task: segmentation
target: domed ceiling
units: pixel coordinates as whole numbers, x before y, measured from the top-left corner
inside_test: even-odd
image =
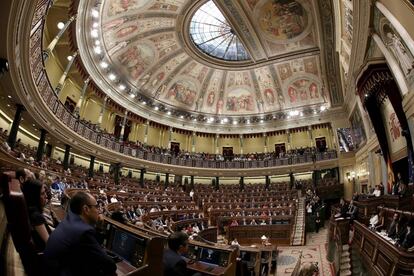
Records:
[[[163,118],[168,114],[182,114],[200,120],[204,117],[228,118],[232,119],[251,116],[258,116],[293,111],[299,114],[306,111],[324,109],[340,102],[332,102],[330,79],[323,73],[330,68],[323,67],[326,59],[322,54],[322,23],[317,21],[319,7],[315,0],[248,0],[242,1],[230,0],[210,1],[180,0],[80,0],[77,24],[77,39],[82,62],[94,81],[109,97],[123,105],[129,110],[148,117]]]

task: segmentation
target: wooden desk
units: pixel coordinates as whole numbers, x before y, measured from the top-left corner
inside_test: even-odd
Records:
[[[276,224],[274,225],[247,225],[228,227],[228,240],[230,241],[236,238],[240,244],[250,245],[251,244],[261,244],[261,236],[264,235],[269,238],[269,242],[273,244],[284,245],[291,245],[291,232],[292,224]]]
[[[204,276],[204,274],[211,275],[225,275],[225,274],[228,269],[227,267],[224,267],[213,265],[199,261],[191,262],[190,260],[186,259],[187,263],[187,268],[194,271],[199,272],[201,272]]]
[[[127,275],[127,274],[132,272],[136,270],[137,268],[124,261],[123,261],[116,263],[117,267],[117,271],[116,272],[118,276]]]

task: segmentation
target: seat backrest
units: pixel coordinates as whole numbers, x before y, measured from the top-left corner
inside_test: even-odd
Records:
[[[36,251],[31,235],[31,228],[28,213],[24,196],[20,188],[20,183],[17,179],[13,178],[13,174],[9,173],[4,173],[0,175],[0,182],[3,192],[4,207],[7,220],[7,227],[12,237],[16,250],[19,254],[26,272],[29,275],[39,275],[41,265],[39,256]]]

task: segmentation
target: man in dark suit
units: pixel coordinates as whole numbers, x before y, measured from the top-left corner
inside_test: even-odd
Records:
[[[394,213],[392,222],[391,223],[388,228],[387,233],[388,237],[393,238],[393,239],[397,237],[397,227],[399,219],[399,215],[398,213]]]
[[[70,210],[65,218],[52,233],[48,240],[44,253],[49,275],[60,275],[65,276],[74,275],[78,276],[83,275],[116,275],[116,266],[114,262],[105,252],[96,239],[94,226],[98,220],[99,216],[96,199],[90,194],[83,192],[79,192],[72,197],[70,204]]]
[[[171,234],[168,238],[168,248],[164,252],[163,258],[164,270],[164,276],[183,276],[194,275],[192,276],[201,275],[197,273],[193,275],[187,268],[185,260],[180,256],[187,253],[188,249],[188,236],[186,233],[179,231],[181,232],[175,232]]]

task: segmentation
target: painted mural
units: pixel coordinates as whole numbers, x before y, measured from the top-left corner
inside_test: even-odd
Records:
[[[227,95],[225,102],[225,110],[230,113],[250,113],[255,111],[255,100],[253,95],[251,91],[250,91],[246,89],[241,88],[230,91]]]
[[[357,105],[356,105],[350,117],[350,120],[353,138],[354,145],[356,149],[359,149],[366,141],[366,135],[361,115]]]
[[[192,107],[194,105],[197,95],[197,86],[192,82],[188,80],[180,80],[175,83],[168,91],[165,97],[165,99],[174,101],[184,105],[188,107]]]
[[[130,77],[133,81],[137,80],[144,71],[154,62],[155,58],[155,53],[152,47],[146,44],[138,44],[134,46],[127,49],[126,51],[119,55],[118,60],[124,69],[128,72]]]
[[[272,1],[267,1],[264,5],[260,7],[258,14],[260,28],[266,35],[266,37],[272,40],[293,40],[303,33],[307,29],[309,22],[309,18],[308,13],[299,1],[291,0],[274,0]]]
[[[135,10],[141,9],[146,6],[150,3],[154,1],[152,0],[108,0],[107,2],[106,0],[107,12],[107,16],[112,16],[126,12],[130,11]]]

